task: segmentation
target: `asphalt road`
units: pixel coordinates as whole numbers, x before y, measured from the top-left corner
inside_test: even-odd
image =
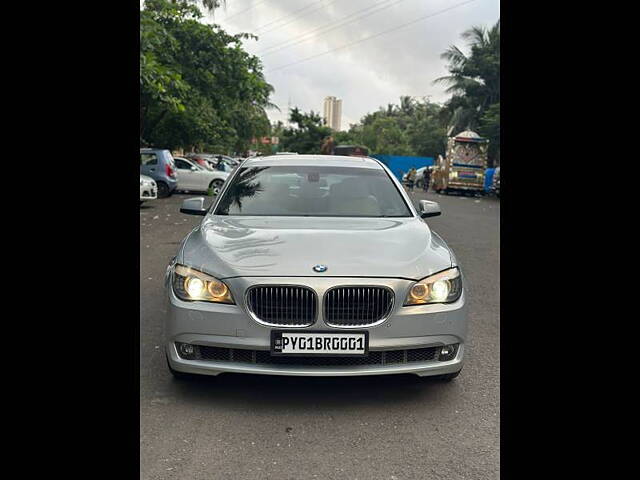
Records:
[[[143,204],[140,209],[140,330],[140,454],[142,479],[383,479],[499,479],[499,398],[500,348],[499,327],[500,283],[499,230],[500,202],[494,198],[443,196],[415,191],[413,199],[427,198],[440,202],[444,214],[428,222],[454,250],[470,284],[471,316],[464,371],[451,383],[424,381],[412,376],[390,376],[345,378],[249,376],[227,374],[186,383],[174,381],[167,369],[162,348],[164,304],[163,277],[167,264],[176,252],[179,242],[202,218],[178,213],[182,200],[194,195],[176,195]]]

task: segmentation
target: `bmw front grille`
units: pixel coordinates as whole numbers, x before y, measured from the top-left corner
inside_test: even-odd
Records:
[[[316,320],[319,302],[316,293],[309,287],[293,285],[262,285],[249,288],[246,295],[246,301],[249,312],[258,322],[272,326],[304,327],[313,325]],[[376,325],[383,322],[390,315],[394,302],[394,293],[392,289],[382,286],[338,286],[330,289],[325,293],[323,301],[323,310],[324,322],[330,326],[344,328],[356,328]]]

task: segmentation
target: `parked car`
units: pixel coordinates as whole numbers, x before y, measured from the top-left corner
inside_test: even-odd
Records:
[[[415,187],[419,189],[422,188],[423,180],[423,174],[425,169],[430,167],[424,166],[422,167],[421,167],[416,170],[416,174]],[[403,183],[406,183],[407,181],[408,172],[407,172],[403,174],[403,178],[402,179]]]
[[[231,165],[235,165],[239,163],[239,161],[232,157],[226,155],[218,154],[214,154],[210,156],[216,160],[222,160]]]
[[[149,200],[153,200],[157,199],[157,186],[155,181],[150,177],[144,175],[140,175],[140,205],[145,201]]]
[[[215,169],[210,165],[208,158],[202,155],[194,154],[195,155],[190,155],[186,156],[187,159],[198,164],[200,166],[206,169],[211,171]]]
[[[207,160],[212,170],[218,170],[226,172],[230,174],[233,170],[240,162],[231,157],[224,155],[218,155],[210,155],[206,157]]]
[[[275,375],[342,376],[408,373],[450,380],[458,375],[463,365],[468,318],[468,308],[463,274],[452,250],[424,220],[442,213],[437,202],[421,200],[417,209],[400,183],[382,162],[365,156],[355,161],[345,156],[310,155],[272,156],[246,159],[236,170],[213,205],[206,209],[204,197],[187,199],[180,208],[181,213],[204,216],[202,223],[185,237],[166,271],[165,284],[168,300],[164,346],[170,371],[179,379],[192,374],[216,375],[227,372]]]
[[[162,198],[170,196],[177,187],[178,183],[176,175],[176,169],[174,160],[169,150],[164,149],[144,148],[140,148],[140,174],[150,177],[157,183],[157,197]]]
[[[176,157],[175,160],[177,170],[179,190],[184,191],[206,192],[212,188],[214,195],[218,194],[222,186],[229,175],[229,173],[217,170],[209,170],[184,157]]]

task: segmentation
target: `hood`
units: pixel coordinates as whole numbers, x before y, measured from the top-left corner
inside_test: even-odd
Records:
[[[195,228],[185,240],[177,261],[222,279],[243,276],[303,276],[388,277],[418,280],[452,266],[449,249],[439,236],[434,234],[420,218],[342,218],[302,217],[243,217],[207,216],[199,227]],[[311,268],[319,263],[327,266],[326,273],[315,273]]]

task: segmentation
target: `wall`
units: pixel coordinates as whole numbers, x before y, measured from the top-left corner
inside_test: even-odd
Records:
[[[394,174],[398,179],[402,180],[402,174],[408,172],[411,167],[415,167],[417,169],[421,167],[434,165],[434,157],[428,157],[404,156],[382,155],[372,155],[370,156],[383,162],[387,167],[391,169]]]

